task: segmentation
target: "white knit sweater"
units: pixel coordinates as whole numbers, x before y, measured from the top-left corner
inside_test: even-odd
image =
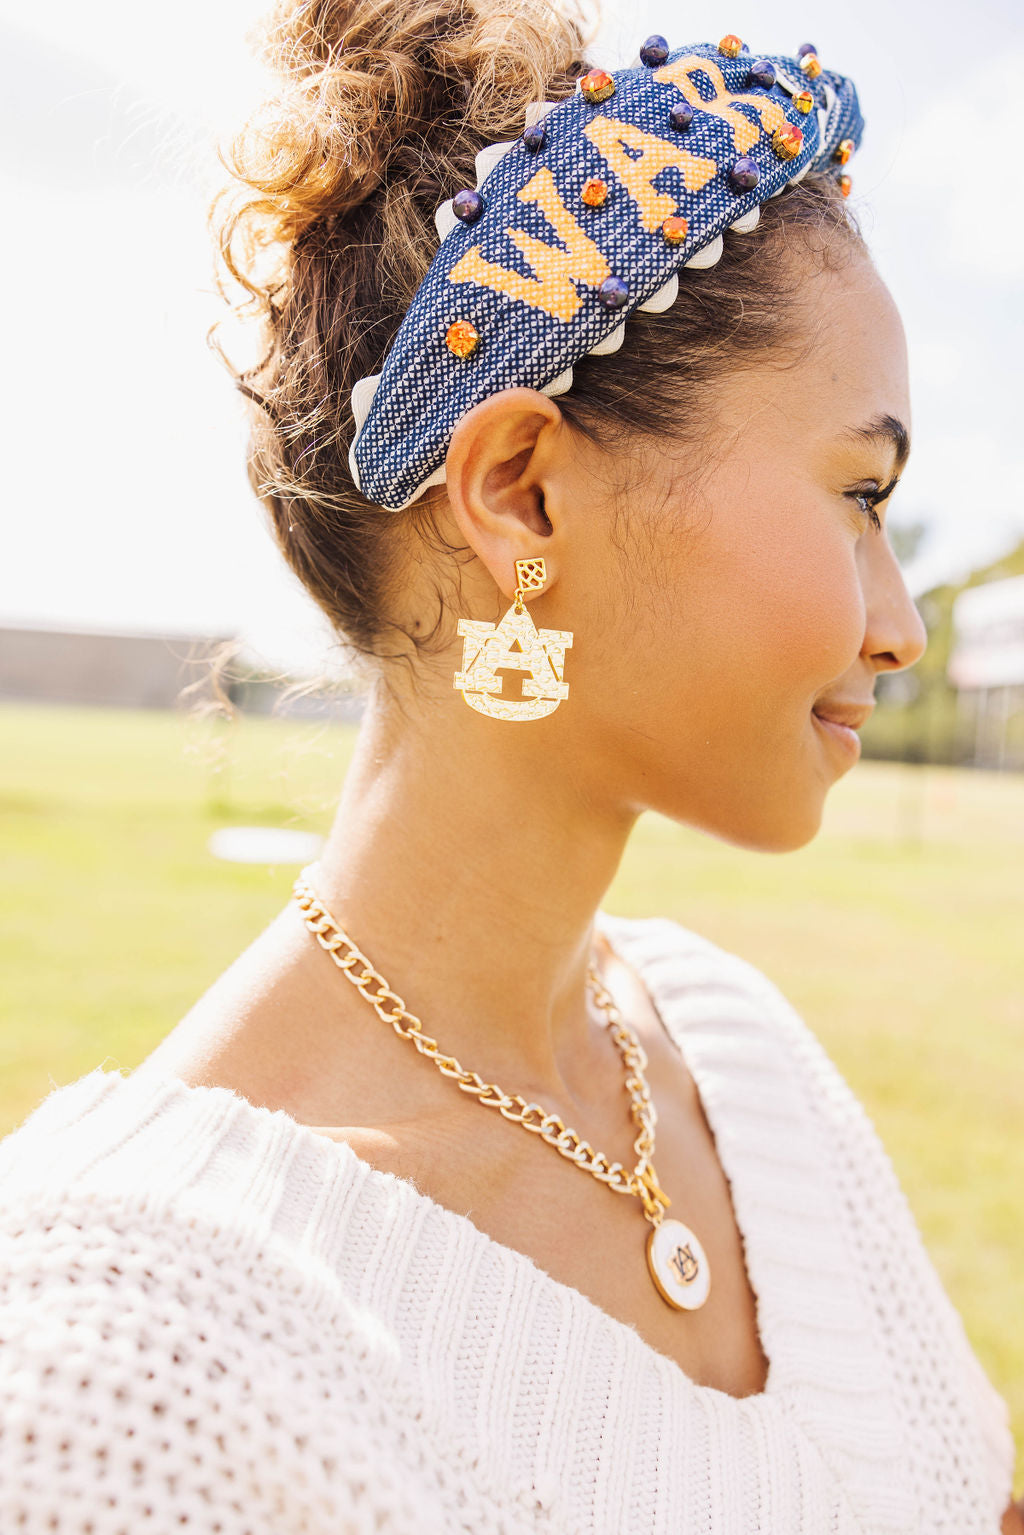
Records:
[[[929,1260],[889,1160],[864,1112],[800,1017],[759,970],[666,918],[629,919],[598,912],[598,925],[643,978],[696,1081],[732,1191],[770,1369],[764,1392],[741,1400],[695,1383],[626,1325],[397,1177],[370,1168],[348,1148],[230,1091],[97,1070],[50,1095],[0,1149],[0,1531],[33,1535],[446,1535],[648,1535],[996,1535],[1010,1494],[1013,1452],[1005,1404],[986,1378]]]

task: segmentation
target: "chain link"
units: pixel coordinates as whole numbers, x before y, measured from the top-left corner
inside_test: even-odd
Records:
[[[496,1108],[503,1117],[537,1135],[566,1158],[617,1192],[634,1195],[641,1200],[646,1218],[657,1227],[670,1201],[658,1185],[653,1166],[657,1114],[644,1074],[648,1061],[643,1047],[624,1021],[593,964],[588,966],[588,978],[596,1003],[608,1017],[608,1028],[627,1072],[625,1084],[631,1100],[631,1116],[638,1131],[633,1147],[639,1161],[631,1171],[596,1150],[558,1116],[516,1094],[507,1094],[497,1084],[485,1082],[478,1073],[465,1070],[455,1056],[444,1054],[436,1040],[424,1033],[421,1020],[406,1009],[405,1004],[336,922],[308,882],[314,865],[304,868],[294,882],[293,895],[317,941],[382,1019],[448,1077],[485,1107]]]

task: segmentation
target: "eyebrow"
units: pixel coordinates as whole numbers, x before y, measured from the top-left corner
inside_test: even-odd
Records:
[[[894,472],[898,476],[905,466],[910,452],[910,440],[908,431],[900,419],[888,414],[882,414],[860,428],[852,429],[850,435],[860,440],[873,443],[881,441],[890,443],[895,451],[895,461]]]

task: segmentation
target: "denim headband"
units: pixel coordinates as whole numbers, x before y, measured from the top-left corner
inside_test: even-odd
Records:
[[[572,364],[587,353],[611,354],[623,343],[625,319],[636,309],[657,312],[669,308],[678,294],[678,269],[711,267],[722,253],[724,230],[747,233],[757,225],[761,203],[813,169],[832,168],[849,190],[844,167],[860,140],[863,123],[853,82],[822,67],[811,44],[795,57],[754,58],[736,36],[670,51],[663,36],[647,38],[634,65],[610,72],[595,68],[578,80],[575,94],[559,102],[532,102],[520,138],[484,147],[476,157],[477,188],[465,188],[435,211],[440,245],[399,327],[380,373],[359,379],[351,391],[355,433],[348,460],[358,489],[380,507],[400,511],[445,477],[445,457],[456,422],[473,406],[491,394],[519,384],[555,396],[572,385]]]

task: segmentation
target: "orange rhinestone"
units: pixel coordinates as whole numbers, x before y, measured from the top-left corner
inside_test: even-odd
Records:
[[[772,146],[775,154],[780,160],[787,161],[796,157],[800,152],[803,146],[803,133],[797,125],[787,122],[773,133]]]
[[[842,174],[839,179],[839,183],[842,194],[844,198],[849,196],[852,188],[852,178],[847,174]]]
[[[670,216],[661,223],[661,231],[665,239],[674,245],[680,243],[685,239],[688,232],[688,222],[686,218],[681,216]]]
[[[718,47],[720,53],[729,58],[736,58],[742,50],[742,40],[734,34],[727,34],[720,41]]]
[[[480,338],[479,333],[474,325],[469,320],[457,320],[448,327],[445,339],[449,350],[457,356],[464,358],[472,354],[479,342]]]
[[[844,139],[840,143],[835,152],[834,158],[840,165],[847,165],[855,150],[855,145],[853,139]]]
[[[807,77],[811,79],[815,79],[819,77],[822,72],[822,67],[819,59],[817,55],[813,53],[806,53],[800,61],[800,67]]]
[[[591,177],[584,184],[580,194],[583,202],[589,206],[596,207],[602,206],[607,198],[608,188],[606,182],[599,178]]]
[[[793,96],[793,104],[801,113],[806,114],[810,113],[814,104],[814,99],[811,92],[806,90],[800,92]]]
[[[592,103],[600,103],[611,97],[615,91],[615,83],[611,75],[603,69],[593,69],[580,78],[580,90],[586,100]]]

